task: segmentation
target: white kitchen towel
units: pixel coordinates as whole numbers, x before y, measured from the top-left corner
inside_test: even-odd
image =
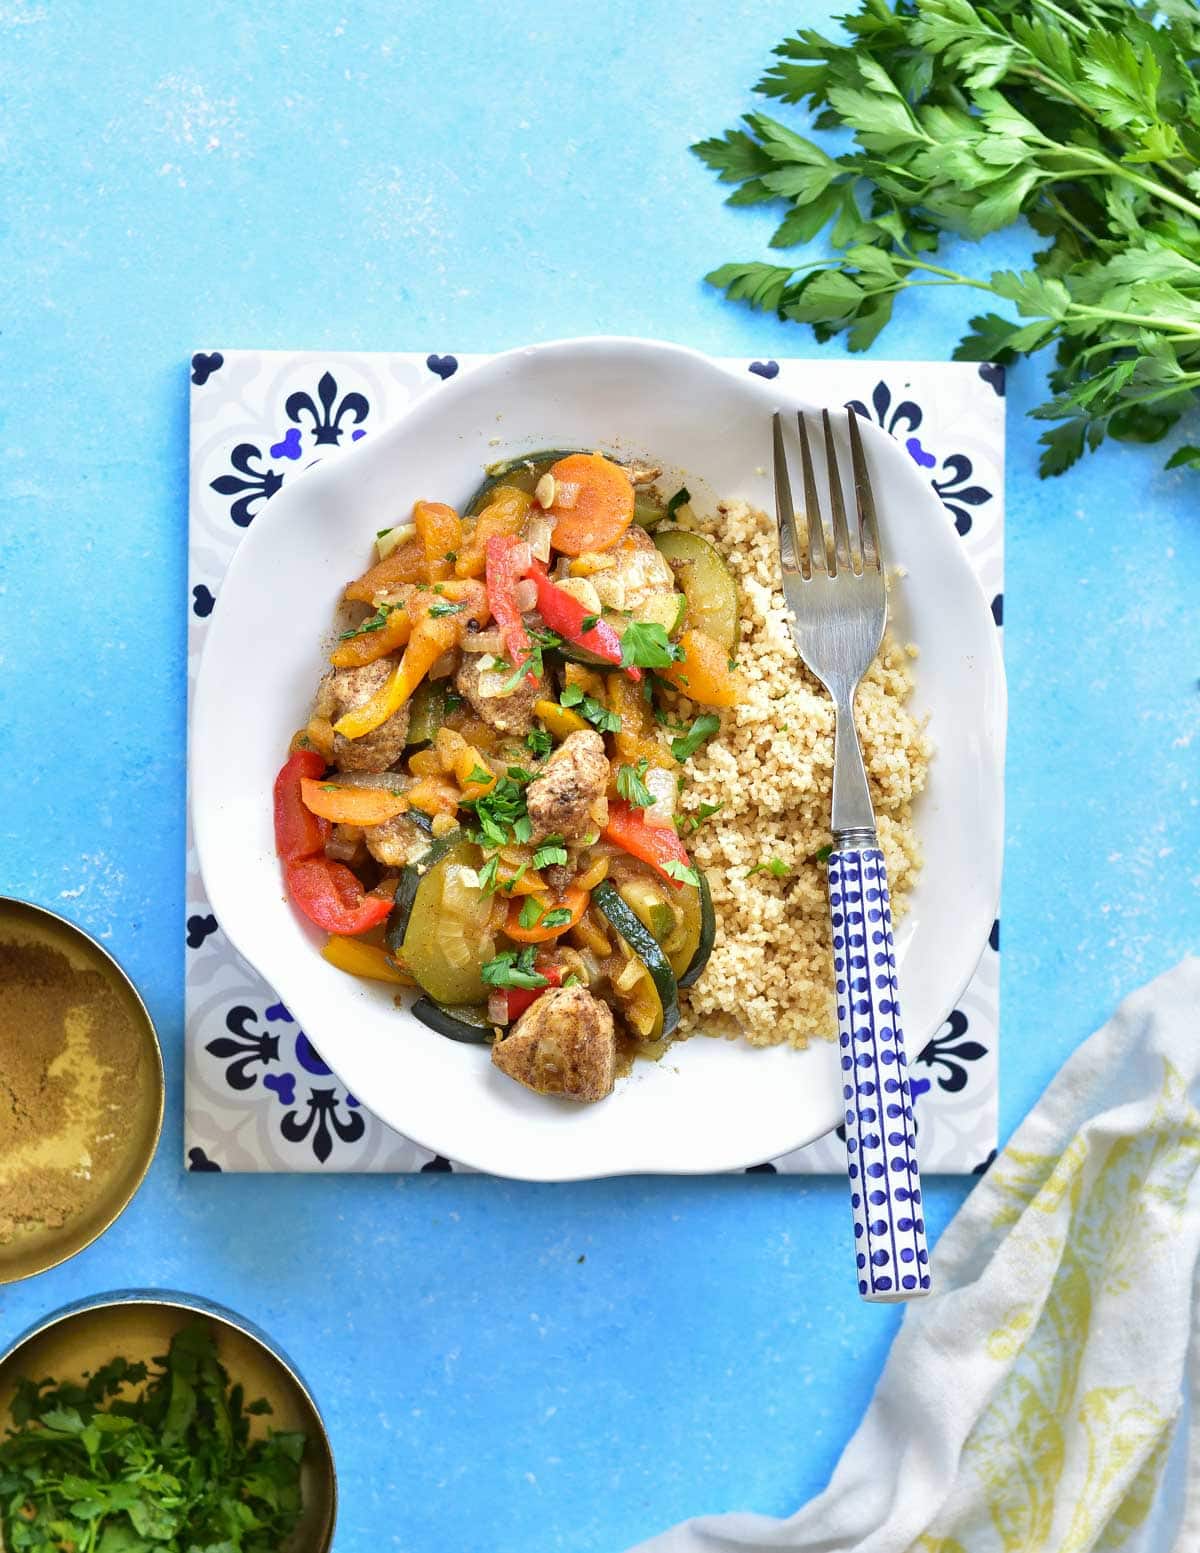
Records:
[[[909,1307],[871,1404],[824,1492],[787,1520],[734,1513],[687,1522],[639,1546],[635,1553],[994,1553],[1193,1552],[1200,1548],[1200,1336],[1197,1281],[1200,1221],[1200,959],[1190,958],[1126,1000],[1113,1018],[1072,1056],[946,1230],[932,1255],[934,1296]]]
[[[186,1156],[191,1171],[409,1172],[460,1169],[390,1130],[368,1113],[335,1077],[279,998],[227,943],[205,897],[192,842],[189,813],[186,914]],[[314,463],[373,435],[444,381],[488,358],[445,354],[225,350],[197,352],[191,362],[189,533],[189,700],[211,616],[235,548],[266,502]],[[726,369],[778,381],[809,401],[853,404],[895,437],[930,480],[991,605],[998,631],[1003,620],[1004,452],[1004,370],[989,364],[725,359]],[[944,1024],[911,1056],[921,1170],[965,1172],[982,1169],[996,1145],[999,1001],[999,922],[995,923],[971,983]],[[791,1173],[844,1172],[844,1143],[834,1134],[753,1170]]]

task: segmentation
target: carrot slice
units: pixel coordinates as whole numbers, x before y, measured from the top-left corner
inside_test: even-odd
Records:
[[[366,827],[384,823],[409,808],[408,795],[383,788],[343,787],[327,780],[304,778],[301,783],[301,795],[305,806],[311,813],[334,823]]]
[[[581,920],[591,896],[587,891],[571,883],[560,899],[549,902],[539,901],[539,914],[532,926],[523,926],[520,919],[525,903],[514,900],[510,906],[503,931],[513,941],[521,943],[537,943],[547,941],[567,932]],[[570,914],[567,919],[557,921],[551,926],[542,925],[545,917],[563,909]]]
[[[600,455],[576,453],[559,460],[550,470],[556,483],[575,488],[571,507],[552,506],[549,511],[554,524],[552,543],[557,551],[572,556],[609,549],[619,540],[631,523],[634,511],[634,489],[628,475],[621,467]]]

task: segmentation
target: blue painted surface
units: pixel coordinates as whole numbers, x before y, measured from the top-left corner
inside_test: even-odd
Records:
[[[796,7],[773,2],[693,8],[656,0],[591,7],[428,1],[303,10],[277,3],[0,3],[0,146],[4,197],[0,606],[0,888],[58,909],[103,937],[143,989],[163,1035],[170,1075],[170,1121],[149,1185],[110,1236],[64,1269],[0,1294],[0,1339],[66,1298],[133,1281],[194,1288],[261,1321],[297,1355],[325,1405],[346,1489],[338,1550],[614,1550],[685,1514],[743,1505],[782,1514],[821,1487],[866,1402],[898,1316],[857,1303],[842,1183],[758,1178],[534,1188],[473,1179],[189,1179],[180,1174],[186,359],[199,344],[481,351],[573,332],[641,332],[745,356],[818,353],[807,332],[724,305],[698,278],[717,261],[764,254],[770,218],[727,210],[686,144],[733,122]],[[1033,429],[1021,419],[1042,386],[1026,367],[1011,382],[1007,644],[1012,699],[1004,957],[1003,1127],[1008,1133],[1070,1051],[1128,990],[1200,945],[1200,517],[1195,476],[1161,473],[1159,450],[1109,449],[1054,485],[1034,479]],[[971,308],[951,293],[924,291],[903,307],[876,354],[944,358]],[[964,1197],[966,1183],[936,1182],[927,1193],[931,1239]],[[1027,243],[1008,235],[987,246],[997,265],[1020,260]]]

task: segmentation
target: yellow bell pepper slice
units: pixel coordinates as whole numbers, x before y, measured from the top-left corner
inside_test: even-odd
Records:
[[[361,738],[379,728],[408,701],[432,665],[457,642],[459,631],[453,617],[432,618],[426,617],[415,626],[402,658],[379,691],[363,706],[344,715],[334,726],[336,732],[349,739]]]
[[[740,686],[739,678],[730,667],[726,651],[716,640],[699,630],[685,630],[678,641],[684,656],[659,672],[688,699],[714,708],[728,708],[737,704]]]
[[[416,985],[415,980],[394,963],[382,947],[364,942],[358,938],[331,934],[321,951],[322,956],[335,967],[353,976],[409,987]]]
[[[586,730],[589,726],[585,719],[571,709],[549,700],[543,699],[534,702],[533,712],[555,739],[561,742],[571,733]]]

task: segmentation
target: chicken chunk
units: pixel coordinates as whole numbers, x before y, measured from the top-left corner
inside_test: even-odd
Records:
[[[529,784],[526,790],[526,805],[533,827],[533,841],[539,841],[550,835],[559,835],[568,841],[579,840],[589,829],[602,828],[607,822],[607,789],[609,778],[609,766],[602,737],[591,729],[572,732],[549,759],[542,773]]]
[[[365,828],[363,838],[370,854],[385,867],[401,868],[420,857],[430,848],[430,838],[406,814],[400,814],[381,824]]]
[[[375,731],[353,740],[334,734],[333,760],[340,770],[379,772],[389,769],[402,755],[406,743],[409,721],[409,706],[405,704]],[[393,665],[389,659],[383,658],[359,667],[331,669],[321,680],[315,700],[315,715],[335,722],[347,712],[361,708],[380,690],[388,678]]]
[[[674,575],[669,564],[644,529],[635,525],[630,527],[620,541],[608,554],[613,564],[596,572],[591,579],[602,605],[617,610],[639,613],[655,595],[674,593],[676,587]]]
[[[532,683],[526,675],[521,678],[511,693],[501,696],[486,696],[479,693],[482,675],[491,671],[480,670],[480,654],[463,653],[461,664],[455,676],[455,687],[465,697],[481,720],[501,733],[523,735],[532,727],[534,702],[545,695],[545,681],[540,676]],[[511,678],[512,670],[503,672],[506,679]]]
[[[523,1013],[507,1036],[492,1046],[492,1062],[505,1074],[535,1092],[559,1096],[586,1104],[606,1098],[614,1088],[616,1051],[613,1017],[609,1007],[579,986],[550,988]]]

